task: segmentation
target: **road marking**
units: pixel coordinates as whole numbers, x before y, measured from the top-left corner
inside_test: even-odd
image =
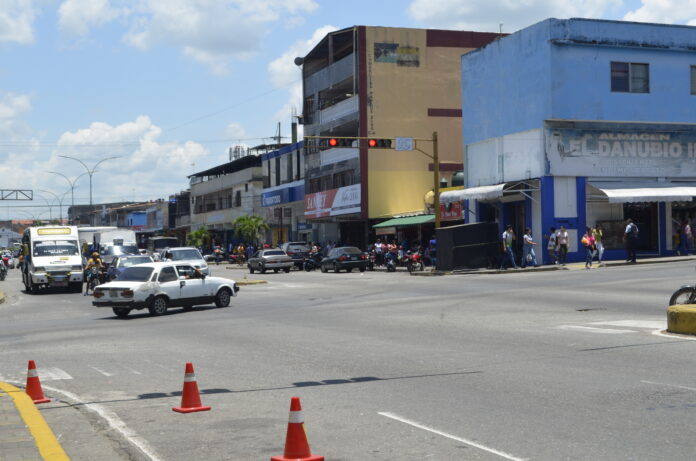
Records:
[[[604,325],[622,327],[628,327],[650,329],[657,329],[666,327],[666,321],[652,321],[630,320],[623,320],[621,321],[597,322],[589,323],[592,325]]]
[[[676,388],[693,391],[696,391],[696,388],[678,385],[668,384],[669,383],[651,382],[653,381],[642,380],[641,383],[649,384],[658,385]]]
[[[130,428],[112,411],[100,405],[92,403],[87,403],[74,394],[70,392],[47,386],[42,387],[54,393],[59,393],[73,401],[73,404],[78,404],[94,412],[104,419],[110,427],[121,434],[128,441],[137,448],[148,458],[152,461],[164,461],[156,453],[147,441]]]
[[[142,375],[142,373],[136,370],[124,365],[120,365],[124,368],[134,374],[141,375]]]
[[[685,341],[696,341],[696,337],[690,335],[686,335],[671,333],[665,329],[658,330],[652,331],[652,335],[673,339],[677,338],[681,339]]]
[[[38,370],[39,376],[42,381],[68,380],[70,380],[74,378],[63,370],[55,367],[43,367]]]
[[[525,461],[524,458],[520,458],[512,455],[463,438],[452,435],[424,425],[389,412],[378,412],[378,414],[415,427],[468,445],[513,461]]]
[[[557,329],[566,330],[574,330],[590,332],[594,333],[607,334],[617,334],[632,333],[636,333],[636,331],[632,330],[615,329],[603,328],[599,328],[583,326],[575,325],[561,325],[556,327]]]
[[[4,392],[12,398],[17,409],[26,425],[29,429],[35,441],[41,457],[46,461],[69,461],[68,457],[52,431],[31,399],[23,390],[4,382],[0,382],[0,391]]]
[[[111,373],[109,373],[98,368],[90,365],[87,365],[91,368],[101,374],[107,377],[113,376],[113,374]]]

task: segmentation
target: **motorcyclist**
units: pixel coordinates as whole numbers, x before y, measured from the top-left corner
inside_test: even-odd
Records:
[[[91,270],[93,267],[97,267],[99,271],[102,271],[105,267],[99,253],[96,251],[94,251],[91,256],[91,257],[87,262],[85,269],[85,289],[84,296],[89,296],[89,290],[90,282],[95,275],[93,274]]]

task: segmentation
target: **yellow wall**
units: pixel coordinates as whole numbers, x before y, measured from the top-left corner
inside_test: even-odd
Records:
[[[439,47],[426,47],[426,31],[422,29],[410,29],[367,27],[366,32],[367,56],[367,72],[368,118],[368,136],[387,138],[399,136],[430,139],[434,131],[438,132],[440,161],[461,163],[463,155],[461,117],[428,117],[428,108],[449,109],[461,109],[460,57],[471,48]],[[381,218],[411,212],[424,211],[424,195],[433,188],[433,174],[428,167],[432,160],[417,151],[407,152],[382,149],[371,149],[368,154],[368,174],[369,218]],[[418,67],[401,66],[394,62],[375,62],[374,43],[394,43],[402,47],[418,48]],[[418,147],[432,154],[432,142],[418,142]]]

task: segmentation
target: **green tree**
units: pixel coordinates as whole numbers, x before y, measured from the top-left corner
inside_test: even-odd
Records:
[[[260,233],[269,230],[270,228],[266,222],[261,217],[254,215],[241,215],[232,222],[232,226],[236,234],[246,241],[258,244]]]
[[[200,247],[204,246],[208,242],[211,240],[211,236],[209,230],[202,228],[195,231],[190,232],[187,236],[187,244],[191,246]]]

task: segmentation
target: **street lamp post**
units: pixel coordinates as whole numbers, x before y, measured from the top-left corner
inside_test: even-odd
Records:
[[[59,217],[61,225],[63,223],[62,216],[62,206],[63,200],[68,191],[65,192],[62,197],[60,197],[56,194],[50,191],[41,189],[40,192],[48,193],[54,196],[56,200],[59,204]]]
[[[90,197],[89,201],[90,209],[91,209],[93,204],[92,193],[92,177],[96,170],[99,165],[104,162],[108,160],[114,159],[121,158],[120,156],[114,156],[105,158],[96,163],[91,170],[83,161],[75,157],[67,156],[63,155],[59,155],[59,157],[70,159],[77,161],[85,168],[86,172],[89,176]]]
[[[70,180],[67,176],[61,173],[53,171],[46,171],[49,173],[58,175],[62,177],[67,180],[70,186],[71,196],[71,205],[74,210],[74,189],[78,179],[87,174],[89,174],[87,172],[83,173],[75,178],[74,180]]]

